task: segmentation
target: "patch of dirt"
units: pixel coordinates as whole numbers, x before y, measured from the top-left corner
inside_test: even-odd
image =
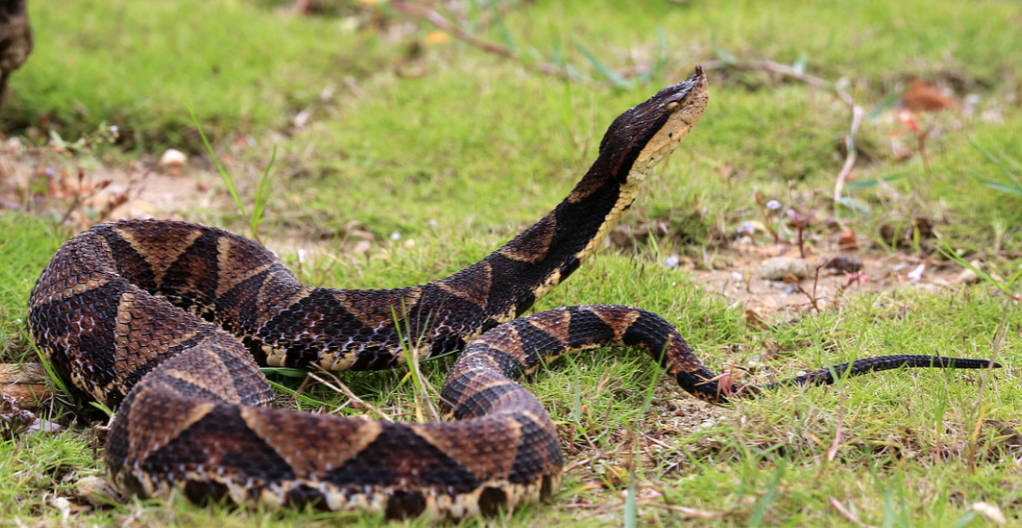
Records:
[[[859,251],[853,253],[823,250],[816,254],[807,255],[806,260],[809,265],[809,277],[800,281],[766,280],[758,275],[764,261],[775,257],[799,258],[799,248],[787,245],[764,245],[744,244],[735,246],[717,256],[715,267],[722,269],[692,270],[693,279],[706,287],[708,291],[744,304],[751,320],[758,316],[765,319],[776,313],[793,314],[817,309],[822,310],[832,307],[844,297],[850,295],[909,289],[931,291],[959,287],[957,279],[962,269],[950,262],[898,254],[871,254]],[[861,260],[862,268],[858,272],[837,270],[824,267],[829,259]],[[836,243],[826,246],[838,247]]]
[[[226,210],[234,205],[223,190],[220,176],[214,172],[188,168],[180,173],[166,172],[135,162],[123,166],[111,167],[97,163],[77,164],[64,157],[48,153],[28,152],[15,146],[5,145],[0,148],[0,210],[28,210],[62,217],[67,213],[69,223],[80,226],[89,225],[98,221],[156,217],[185,220],[183,213],[192,210]]]

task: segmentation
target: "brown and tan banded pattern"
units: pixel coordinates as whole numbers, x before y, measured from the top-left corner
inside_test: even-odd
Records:
[[[61,375],[102,402],[120,406],[105,450],[108,469],[119,486],[142,496],[166,496],[176,489],[194,501],[228,498],[236,502],[375,511],[394,517],[424,514],[452,517],[487,514],[551,496],[561,480],[562,458],[554,426],[538,401],[514,380],[546,360],[569,351],[614,344],[647,350],[691,393],[710,402],[726,402],[713,373],[705,369],[673,326],[653,313],[622,306],[583,306],[552,310],[517,319],[539,298],[570,275],[595,249],[631,203],[644,176],[676,147],[706,107],[706,77],[700,71],[621,115],[607,131],[595,163],[568,198],[536,224],[481,261],[452,276],[425,285],[389,290],[337,290],[302,286],[270,251],[250,240],[216,228],[171,221],[127,221],[97,226],[73,238],[58,251],[35,285],[29,303],[30,333]],[[391,367],[403,361],[401,348],[422,342],[430,354],[465,349],[442,389],[443,402],[459,421],[433,424],[382,423],[269,408],[272,392],[257,366],[256,356],[273,365],[361,370]],[[864,360],[808,374],[783,383],[827,383],[846,370],[852,374],[903,366],[985,367],[988,362],[908,355]],[[732,395],[756,395],[761,387],[732,387]]]

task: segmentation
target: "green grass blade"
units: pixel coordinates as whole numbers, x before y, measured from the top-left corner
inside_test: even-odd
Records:
[[[977,514],[972,511],[968,511],[955,521],[956,522],[949,527],[952,528],[963,528],[971,524],[973,520],[977,519]]]
[[[874,107],[867,115],[870,120],[878,118],[882,113],[893,105],[902,98],[904,91],[901,91],[892,93]]]
[[[901,172],[893,175],[875,178],[849,181],[844,190],[849,193],[856,192],[872,188],[878,186],[881,182],[886,183],[906,178],[909,173],[907,172]]]
[[[647,70],[637,77],[638,83],[645,83],[658,77],[660,72],[667,63],[666,38],[665,32],[662,25],[658,25],[658,47],[659,49],[657,58],[651,66]]]
[[[1012,287],[1019,278],[1022,277],[1022,269],[1020,269],[1007,281],[1006,285],[1008,288]]]
[[[999,146],[996,146],[997,150],[1004,162],[1011,166],[1016,171],[1022,172],[1022,164],[1014,159],[1009,155]]]
[[[1022,184],[1015,177],[1004,163],[994,155],[982,147],[970,136],[966,136],[969,143],[985,157],[989,161],[995,165],[1001,172],[1006,180],[1012,184],[1012,186],[1022,192]]]
[[[712,40],[712,44],[714,48],[715,53],[719,59],[728,65],[735,65],[738,61],[737,57],[724,49],[718,46],[716,42],[716,37],[714,36]]]
[[[301,369],[282,367],[261,367],[260,370],[265,374],[274,374],[286,377],[295,378],[303,378],[307,376],[308,372]]]
[[[579,43],[573,41],[574,46],[582,55],[586,57],[595,68],[603,75],[612,82],[615,87],[623,89],[628,89],[633,87],[633,82],[614,71]]]
[[[296,390],[291,389],[283,385],[271,380],[267,380],[270,385],[298,399],[304,403],[317,407],[322,407],[327,408],[331,406],[327,403],[307,396],[303,394],[298,394]]]
[[[837,203],[851,210],[857,211],[867,216],[872,214],[871,210],[867,204],[855,198],[848,196],[843,196]]]
[[[241,200],[236,188],[232,177],[224,168],[206,136],[193,111],[189,108],[189,114],[202,140],[204,145],[215,164],[221,177],[227,186],[231,196],[243,217],[249,217],[247,210]]]
[[[497,27],[506,48],[512,55],[517,55],[517,44],[506,24],[503,16],[497,8],[495,3],[493,8],[494,14],[494,23]]]
[[[108,418],[114,416],[115,412],[109,407],[103,403],[95,400],[89,401],[90,405],[98,409],[108,416]]]
[[[634,470],[631,471],[629,471],[629,480],[624,510],[624,528],[637,528],[637,510],[636,491]]]
[[[756,509],[750,519],[748,527],[755,528],[760,526],[769,507],[777,498],[779,494],[778,485],[784,473],[784,466],[779,464],[777,469],[770,483],[767,492],[758,504]]]
[[[974,272],[985,281],[995,286],[1005,294],[1011,297],[1016,297],[1017,293],[1013,291],[1010,287],[1018,278],[1022,270],[1014,275],[1008,283],[1003,283],[997,280],[983,270],[974,265],[963,258],[955,252],[945,240],[941,240],[941,246],[936,247],[945,257]]]
[[[799,74],[804,74],[807,66],[808,56],[803,52],[795,63],[792,64],[792,69]]]
[[[998,191],[1017,196],[1022,196],[1022,187],[1014,187],[994,182],[984,182],[984,184],[989,187]]]
[[[45,356],[36,344],[30,340],[29,343],[35,352],[41,363],[47,375],[54,384],[58,390],[69,397],[72,395],[64,381],[56,372],[49,360],[48,356]]]
[[[271,160],[266,167],[258,186],[252,213],[249,219],[250,228],[254,238],[261,243],[261,238],[258,236],[260,224],[265,220],[265,212],[269,203],[270,196],[270,192],[272,188],[271,170],[274,165],[277,151],[276,146],[274,146],[271,156]]]

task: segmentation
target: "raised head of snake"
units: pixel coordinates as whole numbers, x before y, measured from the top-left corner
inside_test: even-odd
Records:
[[[590,172],[600,175],[612,175],[621,183],[639,183],[660,162],[674,150],[693,127],[706,107],[708,99],[707,82],[702,68],[697,66],[695,74],[681,83],[662,89],[650,99],[624,112],[611,124],[600,145],[599,158]]]
[[[702,68],[697,66],[694,74],[680,83],[664,88],[648,100],[625,111],[610,125],[601,142],[597,159],[566,199],[541,220],[483,261],[495,271],[516,279],[507,290],[509,298],[491,300],[495,322],[503,322],[520,315],[536,301],[569,276],[585,258],[595,251],[634,201],[641,183],[650,172],[676,148],[695,125],[708,103],[707,80]],[[513,263],[504,262],[500,257],[510,259]]]

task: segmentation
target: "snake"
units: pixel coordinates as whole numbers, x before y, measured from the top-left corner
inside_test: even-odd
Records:
[[[756,396],[776,386],[829,384],[842,377],[901,367],[985,368],[999,366],[986,360],[910,355],[868,357],[765,385],[735,384],[705,368],[674,325],[657,314],[639,308],[615,305],[571,306],[528,314],[534,303],[567,278],[597,249],[633,202],[644,178],[681,143],[708,105],[707,74],[698,66],[694,74],[622,113],[608,128],[594,163],[563,201],[536,223],[481,260],[452,275],[423,285],[383,290],[350,290],[305,286],[269,249],[249,239],[215,227],[168,220],[126,220],[101,224],[75,235],[56,252],[29,294],[29,334],[57,373],[78,391],[116,409],[103,453],[110,478],[120,490],[143,497],[168,497],[177,492],[197,504],[211,501],[371,512],[393,518],[424,516],[457,518],[511,511],[525,503],[550,500],[560,487],[564,463],[556,427],[538,399],[516,381],[561,354],[606,346],[644,349],[688,393],[713,405]],[[461,351],[440,392],[441,406],[453,420],[430,423],[374,421],[361,417],[309,413],[271,406],[275,396],[259,365],[350,371],[386,369],[453,351]]]

